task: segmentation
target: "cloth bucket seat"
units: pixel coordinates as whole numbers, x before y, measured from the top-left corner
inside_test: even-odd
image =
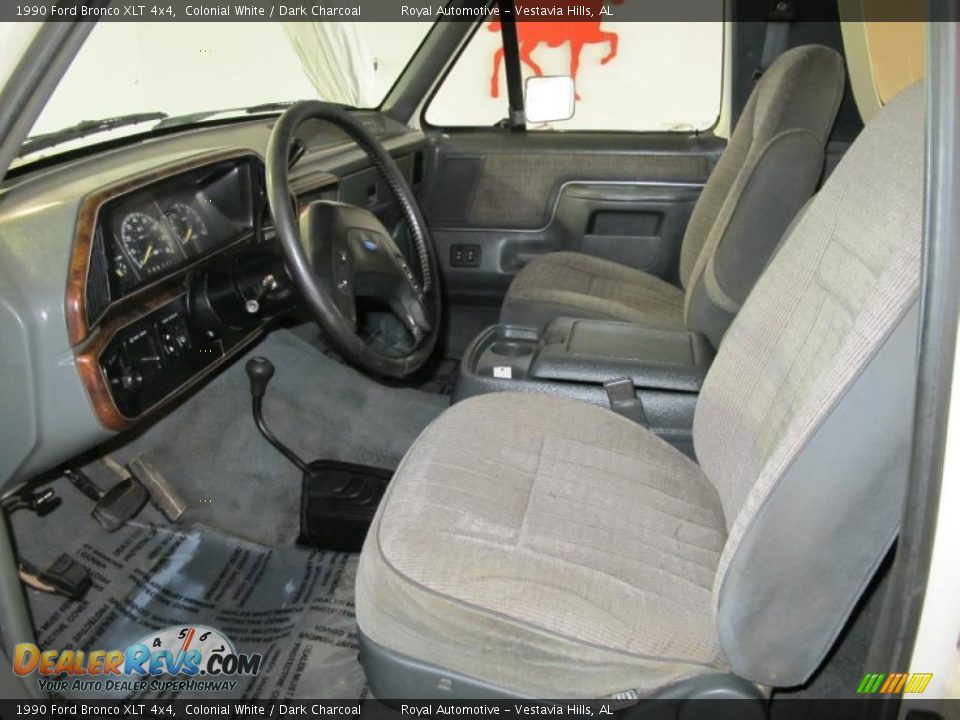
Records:
[[[493,694],[602,698],[627,691],[647,696],[703,678],[725,677],[763,686],[792,686],[806,682],[827,653],[897,533],[907,479],[915,382],[924,184],[924,89],[917,84],[901,93],[868,124],[782,245],[731,327],[703,385],[694,420],[695,462],[650,432],[611,411],[581,402],[539,394],[493,393],[458,403],[436,418],[409,450],[384,497],[362,550],[355,603],[368,677],[375,694],[399,693],[395,678],[427,678],[415,691],[436,696]]]
[[[629,321],[651,327],[688,328],[704,332],[716,347],[742,305],[791,221],[813,194],[823,172],[825,147],[843,95],[845,76],[842,58],[830,48],[812,45],[793,48],[779,56],[757,83],[717,164],[709,178],[694,209],[682,242],[679,275],[681,288],[634,268],[580,253],[558,251],[537,257],[519,272],[511,284],[501,310],[501,322],[538,327],[559,316]]]

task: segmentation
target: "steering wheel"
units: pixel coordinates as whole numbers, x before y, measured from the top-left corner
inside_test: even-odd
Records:
[[[277,235],[290,274],[312,316],[346,359],[365,369],[391,377],[403,377],[421,367],[435,349],[441,316],[441,302],[435,257],[427,226],[404,175],[386,149],[362,124],[338,106],[314,100],[299,102],[289,107],[275,123],[267,148],[266,177],[267,193]],[[329,200],[314,201],[298,212],[289,184],[290,146],[301,123],[312,119],[328,121],[339,127],[363,149],[393,194],[414,241],[420,278],[411,268],[389,232],[372,212],[356,206]],[[412,348],[397,356],[367,343],[358,331],[357,299],[378,299],[400,320],[412,338]]]

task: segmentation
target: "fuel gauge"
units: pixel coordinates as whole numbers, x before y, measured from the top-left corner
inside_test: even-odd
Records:
[[[126,257],[120,252],[116,252],[111,261],[111,265],[112,271],[116,278],[122,283],[128,281],[130,274],[130,269]]]

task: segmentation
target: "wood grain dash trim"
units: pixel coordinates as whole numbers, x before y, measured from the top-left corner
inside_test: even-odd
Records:
[[[83,349],[75,353],[75,361],[81,380],[89,396],[95,413],[99,421],[110,430],[119,431],[129,427],[135,419],[124,416],[113,401],[108,382],[99,364],[100,356],[117,332],[157,308],[162,306],[183,294],[181,289],[165,291],[149,299],[135,309],[115,318],[96,333]]]
[[[183,296],[183,290],[174,288],[154,296],[135,309],[113,319],[102,327],[81,350],[75,353],[75,361],[81,381],[89,396],[96,417],[105,428],[118,432],[127,429],[143,419],[152,415],[166,405],[185,394],[198,383],[244,349],[257,337],[262,334],[265,324],[257,327],[213,362],[159,402],[135,417],[128,417],[119,410],[113,400],[107,380],[100,365],[101,355],[118,332],[153,311]]]

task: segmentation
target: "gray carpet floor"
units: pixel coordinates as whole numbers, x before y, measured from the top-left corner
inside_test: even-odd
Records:
[[[79,603],[29,589],[28,599],[40,641],[46,647],[123,648],[171,625],[223,628],[241,652],[261,652],[265,668],[254,680],[246,679],[226,697],[356,697],[365,691],[363,674],[358,662],[353,590],[357,556],[298,547],[300,472],[258,434],[252,418],[244,358],[234,363],[188,399],[138,434],[119,438],[104,450],[121,463],[142,453],[187,500],[188,512],[173,526],[150,504],[130,524],[109,535],[89,515],[92,503],[62,478],[51,483],[64,502],[43,520],[23,511],[11,515],[15,541],[22,556],[44,568],[65,551],[92,571],[93,588]],[[264,415],[275,434],[308,461],[321,457],[394,469],[423,428],[449,404],[448,397],[380,383],[328,357],[294,331],[278,330],[268,336],[248,354],[268,357],[277,368],[264,402]],[[119,479],[96,458],[82,468],[103,489]],[[83,692],[65,692],[66,697],[92,696]],[[122,691],[113,695],[136,697],[142,694]]]
[[[297,538],[301,473],[258,434],[251,415],[249,385],[242,358],[202,390],[137,437],[111,452],[121,462],[141,452],[184,494],[190,508],[185,519],[269,546],[289,544]],[[326,356],[295,333],[283,330],[274,332],[248,354],[268,357],[277,368],[263,404],[265,419],[275,435],[308,462],[319,457],[394,469],[421,430],[450,403],[447,397],[407,388],[384,385]],[[104,469],[94,464],[88,471],[102,479]]]

